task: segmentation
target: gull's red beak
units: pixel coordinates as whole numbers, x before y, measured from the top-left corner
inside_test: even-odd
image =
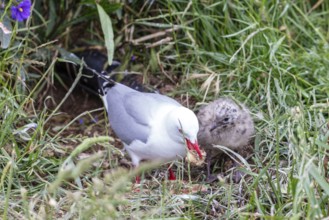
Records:
[[[189,150],[195,150],[199,156],[200,158],[201,159],[202,159],[202,155],[197,141],[194,142],[196,143],[192,143],[189,139],[186,138],[186,140],[187,146]]]

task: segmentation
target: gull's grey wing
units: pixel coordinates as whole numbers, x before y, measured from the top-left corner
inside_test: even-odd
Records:
[[[154,116],[153,117],[154,112],[156,112],[158,108],[160,108],[164,105],[182,106],[176,101],[166,96],[159,94],[152,93],[132,92],[134,93],[130,93],[125,97],[124,101],[124,105],[126,110],[128,114],[136,120],[136,122],[144,125],[148,126],[151,120],[153,120]]]
[[[107,92],[105,104],[106,102],[110,123],[112,128],[116,134],[124,143],[129,145],[131,142],[137,139],[145,143],[150,135],[150,123],[154,118],[152,113],[158,108],[161,108],[162,105],[167,104],[180,105],[179,103],[165,96],[157,94],[146,93],[142,93],[120,84],[118,84],[112,88]]]
[[[164,95],[153,93],[143,93],[146,95],[154,98],[160,102],[167,103],[171,103],[173,105],[180,106],[182,105],[175,100],[171,98]]]

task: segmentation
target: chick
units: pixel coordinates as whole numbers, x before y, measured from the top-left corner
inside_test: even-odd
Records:
[[[197,115],[199,122],[199,126],[198,139],[200,146],[204,148],[207,154],[207,179],[209,182],[212,177],[210,173],[211,158],[221,151],[217,148],[213,147],[213,145],[220,145],[225,146],[233,150],[238,150],[248,144],[254,132],[254,124],[248,109],[244,105],[238,104],[230,98],[219,98],[200,109]]]

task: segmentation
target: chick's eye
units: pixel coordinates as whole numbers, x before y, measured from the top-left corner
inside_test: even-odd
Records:
[[[229,118],[227,117],[223,119],[224,122],[228,122],[229,120]]]

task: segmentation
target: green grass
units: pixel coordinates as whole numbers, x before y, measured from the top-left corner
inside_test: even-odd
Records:
[[[96,7],[87,1],[77,4],[71,1],[44,1],[36,2],[33,16],[26,25],[21,24],[16,26],[10,47],[0,51],[0,219],[92,219],[211,219],[215,218],[232,219],[320,219],[329,215],[328,153],[329,73],[329,1],[209,1],[157,1],[151,4],[137,1],[125,5],[101,3],[112,18],[116,48],[114,58],[122,60],[123,66],[119,71],[126,70],[142,74],[144,82],[160,81],[174,88],[166,94],[178,99],[185,105],[196,111],[203,102],[209,102],[221,96],[230,96],[246,104],[252,112],[256,125],[254,152],[243,166],[238,168],[248,174],[238,183],[232,181],[232,170],[225,170],[223,180],[210,185],[205,183],[205,169],[178,162],[179,181],[172,183],[166,181],[164,176],[165,168],[154,164],[147,164],[134,172],[129,172],[118,163],[123,156],[112,139],[101,137],[89,139],[88,135],[76,133],[64,135],[78,126],[76,114],[68,124],[54,125],[54,118],[64,113],[47,109],[47,92],[60,77],[54,68],[57,58],[57,46],[70,50],[79,50],[79,45],[104,45]],[[146,170],[147,180],[139,190],[132,187],[133,175]],[[108,127],[106,120],[100,120],[97,125],[90,125],[87,130],[93,126]],[[36,123],[36,128],[21,132],[25,125]],[[133,54],[138,60],[132,63],[127,62]],[[146,41],[133,41],[149,35]],[[103,129],[102,137],[109,134],[108,129]],[[59,84],[66,84],[65,79],[61,79]],[[167,38],[168,43],[158,42]],[[24,75],[27,81],[20,80]]]

